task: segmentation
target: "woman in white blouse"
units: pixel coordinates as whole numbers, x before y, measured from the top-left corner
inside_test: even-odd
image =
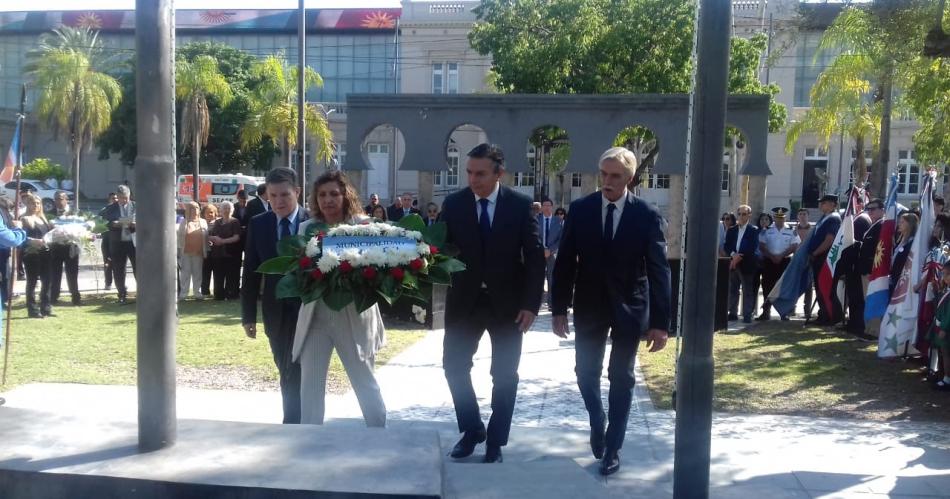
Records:
[[[292,357],[301,365],[301,422],[307,424],[322,424],[324,420],[327,373],[332,353],[335,348],[356,393],[367,427],[385,427],[386,410],[374,372],[375,355],[385,341],[385,332],[378,306],[374,305],[360,313],[352,303],[340,311],[331,310],[321,299],[302,305],[298,317]],[[368,219],[364,215],[355,188],[341,171],[330,171],[317,178],[311,191],[310,207],[313,218],[301,224],[298,233],[304,235],[308,226],[315,221],[333,225],[341,223],[355,223]]]

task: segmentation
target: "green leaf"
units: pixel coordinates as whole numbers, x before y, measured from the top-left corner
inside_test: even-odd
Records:
[[[295,256],[279,256],[263,262],[256,271],[263,274],[286,274],[294,269],[298,264],[298,258]]]
[[[449,273],[452,273],[464,271],[467,268],[465,264],[459,260],[453,258],[449,258],[439,262],[439,263],[434,266],[443,269]]]
[[[319,232],[326,232],[329,230],[329,226],[324,223],[311,223],[307,228],[305,232],[305,236],[308,241]]]
[[[349,289],[339,288],[335,288],[324,294],[324,300],[327,306],[331,309],[337,311],[341,310],[354,301],[354,295]]]
[[[425,224],[422,218],[417,214],[414,213],[403,217],[399,221],[397,225],[407,230],[423,232],[426,228]]]
[[[305,248],[307,244],[307,239],[302,235],[296,235],[294,236],[286,237],[278,242],[277,249],[279,256],[292,256],[297,257]]]
[[[397,286],[395,279],[392,275],[388,274],[384,276],[379,289],[380,289],[382,293],[391,297],[395,295]]]
[[[414,289],[418,288],[418,284],[419,282],[418,278],[414,275],[410,273],[406,273],[402,283],[404,287],[411,288],[409,289]]]
[[[429,268],[428,278],[431,282],[439,284],[445,284],[447,285],[451,283],[451,275],[448,271],[441,267],[437,266],[433,266]]]
[[[396,299],[397,298],[393,295],[389,295],[382,290],[382,288],[380,288],[376,290],[376,292],[387,304],[392,305],[395,303]]]
[[[422,231],[424,241],[428,244],[438,247],[440,250],[445,244],[447,237],[447,225],[443,222],[439,222],[427,227]]]
[[[376,293],[372,291],[365,292],[357,292],[355,295],[354,301],[358,312],[361,313],[371,307],[377,302]]]
[[[297,275],[290,273],[281,278],[276,287],[276,298],[293,298],[301,296],[297,282]]]

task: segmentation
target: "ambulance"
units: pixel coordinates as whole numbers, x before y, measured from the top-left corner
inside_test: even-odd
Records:
[[[209,203],[215,204],[225,201],[236,203],[238,199],[238,191],[246,191],[249,199],[255,197],[257,186],[265,181],[262,177],[255,177],[237,173],[239,174],[221,174],[199,175],[199,195],[197,201],[203,205]],[[177,181],[177,199],[179,203],[187,203],[195,200],[193,194],[193,175],[179,175]]]

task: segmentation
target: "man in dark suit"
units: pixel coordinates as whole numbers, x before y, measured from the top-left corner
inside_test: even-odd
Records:
[[[440,221],[439,214],[439,208],[437,204],[433,202],[429,202],[426,208],[426,212],[424,216],[424,221],[427,227],[435,224]]]
[[[258,295],[261,295],[264,328],[278,370],[283,404],[283,424],[299,424],[301,415],[300,400],[300,366],[292,360],[293,342],[298,313],[301,303],[298,298],[280,299],[276,298],[276,288],[281,276],[269,274],[264,276],[256,271],[262,262],[277,256],[277,245],[279,240],[296,234],[299,226],[308,217],[298,203],[300,190],[295,172],[291,168],[279,167],[270,171],[266,177],[267,195],[271,209],[251,218],[247,228],[241,299],[242,325],[248,338],[256,338],[257,310]],[[264,292],[260,292],[262,279]]]
[[[551,305],[552,278],[555,261],[561,237],[564,220],[554,215],[553,201],[545,198],[542,202],[542,208],[537,217],[539,225],[539,238],[543,248],[546,264],[546,273],[547,295],[546,302],[549,308]]]
[[[440,216],[447,225],[447,240],[460,250],[459,259],[467,265],[466,270],[455,274],[446,301],[443,368],[453,398],[459,430],[463,435],[451,452],[453,459],[472,455],[477,444],[488,440],[484,462],[502,462],[501,447],[507,444],[516,397],[523,334],[532,324],[539,310],[544,276],[543,250],[539,241],[537,220],[530,214],[531,199],[507,187],[501,186],[499,180],[504,171],[504,154],[497,145],[480,144],[468,153],[467,172],[469,187],[447,196]],[[470,374],[478,344],[486,329],[492,342],[492,412],[487,429],[482,421]]]
[[[823,294],[820,289],[820,273],[825,264],[827,256],[842,221],[840,215],[837,211],[838,207],[838,197],[833,195],[825,195],[819,199],[819,208],[822,212],[822,216],[817,223],[808,245],[809,259],[812,267],[817,300],[819,308],[818,318],[815,324],[820,325],[833,325],[840,319],[832,308],[830,311],[822,298]]]
[[[664,230],[666,224],[655,208],[630,193],[626,187],[635,173],[637,160],[633,153],[621,146],[606,150],[599,160],[601,191],[572,202],[564,227],[554,268],[552,322],[554,333],[563,338],[569,335],[567,312],[573,301],[574,315],[577,382],[590,418],[591,428],[590,444],[594,457],[601,459],[600,472],[605,475],[615,473],[620,467],[619,453],[624,440],[635,381],[634,368],[639,342],[644,335],[651,352],[662,350],[667,342],[671,307],[670,271],[667,260]],[[608,373],[610,382],[608,414],[604,414],[600,385],[602,368],[608,333],[612,341]]]
[[[102,218],[108,222],[111,260],[110,266],[113,273],[113,278],[118,294],[118,303],[123,304],[127,303],[126,270],[127,263],[131,263],[134,276],[136,269],[136,254],[133,239],[135,228],[135,203],[130,200],[131,194],[127,185],[119,185],[117,189],[116,202],[106,207],[102,213]]]
[[[50,299],[53,304],[59,304],[64,268],[67,280],[67,285],[71,298],[71,303],[77,306],[81,304],[81,297],[78,287],[79,257],[80,250],[76,244],[50,244]],[[54,200],[57,217],[69,216],[74,214],[69,205],[68,195],[66,191],[57,191]]]
[[[257,186],[256,194],[257,192],[257,197],[247,202],[244,218],[241,225],[245,227],[249,225],[251,219],[260,214],[271,210],[270,206],[268,202],[267,187],[266,182]]]
[[[396,200],[394,204],[387,209],[387,215],[390,222],[398,222],[401,218],[410,214],[417,214],[421,216],[421,212],[417,208],[413,207],[413,198],[411,193],[406,192],[401,197]]]
[[[871,223],[861,238],[858,248],[855,266],[856,273],[860,275],[863,294],[866,298],[869,281],[869,277],[874,265],[874,261],[880,237],[883,220],[885,212],[883,200],[877,198],[868,202],[865,208],[865,212],[868,216]],[[880,319],[875,319],[865,323],[864,330],[859,337],[863,339],[875,338],[878,336]]]
[[[740,286],[742,294],[742,315],[744,324],[751,323],[756,306],[759,281],[758,259],[757,250],[759,246],[759,239],[758,228],[750,222],[751,214],[751,207],[747,205],[740,205],[737,210],[737,224],[730,228],[726,235],[724,251],[731,258],[730,271],[729,320],[737,320]]]
[[[372,193],[369,198],[369,204],[364,207],[364,211],[366,215],[371,216],[375,207],[380,205],[380,201],[378,193]]]

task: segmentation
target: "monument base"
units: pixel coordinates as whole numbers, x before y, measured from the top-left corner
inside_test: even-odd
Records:
[[[195,420],[178,420],[178,442],[169,448],[140,454],[135,423],[57,415],[23,409],[1,408],[0,421],[0,498],[13,499],[134,497],[138,499],[181,498],[229,498],[252,499],[290,498],[441,498],[443,493],[439,432],[432,430],[401,429],[397,431],[341,426],[281,425]]]

